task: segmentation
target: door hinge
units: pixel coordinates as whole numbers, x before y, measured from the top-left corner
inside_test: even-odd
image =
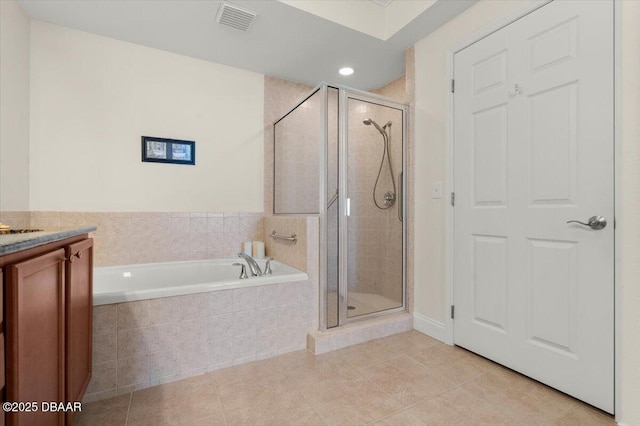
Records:
[[[451,81],[451,92],[454,93],[455,91],[455,81],[453,78]]]
[[[451,305],[450,312],[451,310],[450,316],[451,314],[451,319],[454,319],[455,309],[454,305]]]
[[[450,197],[450,202],[451,206],[455,206],[455,193],[453,192],[451,192]]]

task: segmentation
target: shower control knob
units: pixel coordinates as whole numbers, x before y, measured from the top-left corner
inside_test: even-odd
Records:
[[[389,191],[388,192],[384,194],[384,204],[389,207],[393,205],[395,202],[396,197],[394,192]]]

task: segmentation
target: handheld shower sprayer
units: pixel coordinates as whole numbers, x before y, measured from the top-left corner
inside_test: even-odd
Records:
[[[373,189],[373,201],[377,208],[384,210],[391,208],[395,204],[396,198],[396,188],[393,169],[390,156],[390,147],[389,149],[390,136],[387,132],[386,129],[392,125],[392,121],[388,121],[382,128],[372,119],[368,118],[362,122],[366,125],[373,125],[382,135],[384,143],[383,148],[383,152],[378,172]],[[385,193],[384,196],[383,206],[379,204],[376,198],[376,193],[385,160],[387,161],[393,190]]]
[[[365,120],[362,122],[366,125],[373,125],[380,133],[384,135],[384,133],[383,128],[382,128],[373,120],[369,118]],[[386,128],[386,125],[385,126]]]

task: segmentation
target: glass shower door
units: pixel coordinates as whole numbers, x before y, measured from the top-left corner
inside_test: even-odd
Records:
[[[357,317],[404,306],[404,260],[402,195],[403,187],[403,109],[394,108],[360,96],[347,96],[347,108],[345,152],[346,197],[348,201],[346,224],[346,258],[343,275],[346,282],[346,318]]]

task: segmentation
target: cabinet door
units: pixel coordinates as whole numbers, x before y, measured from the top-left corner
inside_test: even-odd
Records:
[[[65,396],[67,402],[80,402],[89,383],[91,377],[92,359],[92,317],[93,243],[93,239],[88,239],[66,247],[67,260],[66,285],[66,383]],[[67,423],[70,424],[70,416],[68,415]]]
[[[12,402],[58,402],[64,400],[64,278],[65,253],[64,249],[60,249],[7,267],[5,319],[6,337],[6,400]],[[6,420],[9,425],[62,425],[64,420],[64,412],[43,412],[39,410],[34,412],[8,413]]]

